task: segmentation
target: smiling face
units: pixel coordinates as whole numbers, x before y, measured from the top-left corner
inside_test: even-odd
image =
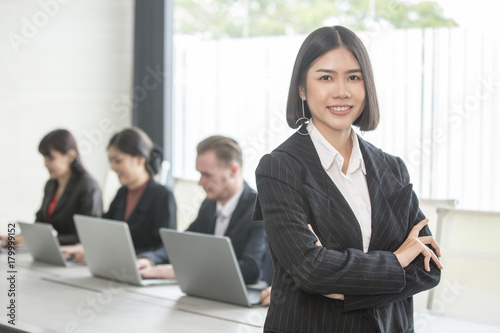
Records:
[[[131,188],[135,187],[143,178],[141,177],[144,173],[148,173],[145,170],[145,161],[144,157],[134,156],[124,153],[114,146],[110,146],[108,149],[108,156],[111,169],[117,174],[120,184]]]
[[[299,87],[299,93],[302,99],[305,99],[312,116],[312,120],[316,128],[326,137],[343,133],[349,134],[353,123],[361,114],[365,106],[365,100],[366,92],[360,65],[354,56],[348,49],[341,47],[330,51],[321,56],[314,61],[307,72],[305,87]]]

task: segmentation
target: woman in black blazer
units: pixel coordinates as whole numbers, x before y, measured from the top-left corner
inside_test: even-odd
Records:
[[[254,219],[263,219],[275,270],[272,287],[271,302],[265,324],[265,332],[413,332],[413,310],[412,295],[438,285],[442,266],[434,251],[440,256],[439,247],[431,235],[412,188],[407,170],[401,159],[383,152],[356,135],[351,125],[358,126],[362,132],[376,129],[379,119],[379,114],[373,76],[368,55],[362,43],[354,33],[342,26],[320,28],[307,37],[297,55],[290,86],[287,107],[287,121],[292,128],[298,128],[297,132],[271,153],[262,158],[256,172],[258,195]]]
[[[148,135],[138,128],[132,127],[123,130],[112,137],[108,146],[108,153],[111,169],[116,172],[122,186],[118,191],[110,206],[109,211],[103,215],[106,218],[128,222],[133,243],[137,254],[158,249],[163,246],[159,233],[160,227],[176,229],[176,204],[172,191],[165,186],[156,182],[153,177],[159,170],[162,159],[160,151],[155,147]]]
[[[75,139],[70,132],[64,129],[58,129],[49,133],[41,140],[38,150],[43,155],[45,166],[49,173],[50,177],[45,186],[42,204],[36,215],[36,221],[50,223],[58,233],[58,239],[61,245],[69,245],[78,243],[78,237],[73,218],[73,214],[77,214],[100,217],[102,213],[102,201],[99,186],[83,167]],[[16,237],[18,243],[23,243],[22,236]]]
[[[111,203],[108,211],[102,217],[109,219],[123,221],[129,225],[132,240],[137,255],[146,252],[157,250],[163,246],[159,233],[159,227],[176,229],[176,204],[172,191],[165,186],[156,182],[153,177],[160,169],[162,158],[161,153],[153,144],[150,138],[140,128],[132,127],[118,132],[111,138],[107,148],[109,161],[112,170],[116,172],[122,186]],[[63,253],[73,257],[74,261],[80,262],[85,260],[83,247],[79,244],[75,246],[62,248]]]

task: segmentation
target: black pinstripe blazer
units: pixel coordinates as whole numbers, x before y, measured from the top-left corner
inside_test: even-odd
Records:
[[[418,200],[412,189],[406,167],[401,159],[387,154],[359,137],[359,143],[366,167],[366,174],[372,209],[372,234],[368,253],[363,253],[361,230],[353,212],[345,199],[322,167],[319,157],[309,136],[303,136],[296,133],[270,154],[263,156],[256,171],[258,194],[254,218],[263,219],[275,269],[270,307],[265,324],[265,332],[413,332],[413,306],[412,295],[435,286],[439,283],[440,271],[433,263],[430,272],[425,272],[422,254],[404,270],[393,253],[404,241],[413,226],[424,218],[418,206]],[[345,294],[345,301],[331,299],[324,296],[332,293]],[[316,239],[306,225],[311,224],[323,246],[315,246]],[[429,229],[425,226],[420,235],[430,235]]]

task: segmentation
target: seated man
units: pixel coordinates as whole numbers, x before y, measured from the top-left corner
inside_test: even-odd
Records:
[[[206,198],[201,205],[198,216],[192,224],[188,227],[187,231],[218,235],[224,235],[230,238],[239,264],[242,275],[246,284],[256,283],[262,275],[261,263],[265,236],[262,221],[251,221],[257,193],[242,179],[242,152],[237,142],[230,138],[222,136],[211,136],[200,142],[197,147],[196,169],[201,173],[199,183],[206,193]],[[140,254],[138,265],[143,276],[147,278],[161,277],[166,278],[175,278],[175,273],[171,265],[157,265],[169,262],[167,252],[163,248],[159,250]]]

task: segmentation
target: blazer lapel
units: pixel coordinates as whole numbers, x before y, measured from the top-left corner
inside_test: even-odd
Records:
[[[48,209],[51,201],[57,188],[57,181],[55,180],[49,180],[49,182],[46,189],[45,195],[43,199],[42,209],[42,213],[43,219],[47,219],[48,213]]]
[[[65,189],[55,207],[52,215],[54,215],[65,206],[68,201],[69,201],[71,193],[74,189],[76,187],[76,183],[77,181],[76,176],[72,174],[69,179]],[[52,197],[54,195],[56,187],[52,193]]]
[[[360,147],[366,167],[366,178],[371,201],[372,219],[372,232],[369,250],[391,249],[398,245],[400,240],[396,240],[389,235],[398,234],[399,229],[404,229],[399,234],[406,235],[406,229],[407,223],[399,223],[401,219],[404,219],[404,214],[398,214],[399,208],[405,209],[405,205],[398,204],[397,201],[405,201],[412,192],[412,185],[403,186],[398,178],[393,174],[391,167],[386,160],[382,151],[369,144],[358,136]]]
[[[244,210],[243,208],[248,207],[247,203],[246,202],[249,198],[249,194],[251,193],[251,189],[245,181],[243,191],[235,209],[231,217],[230,221],[226,230],[225,235],[229,234],[230,231],[237,225],[239,220],[241,219],[241,215],[243,214]],[[214,231],[215,229],[215,222],[214,224]]]
[[[353,232],[349,234],[352,238],[346,241],[357,248],[362,249],[362,238],[360,226],[351,208],[338,188],[328,175],[321,164],[319,157],[310,137],[295,134],[291,137],[289,149],[283,149],[300,161],[309,171],[306,175],[305,183],[304,187],[307,192],[311,193],[311,189],[318,192],[319,195],[328,199],[330,210],[322,214],[329,214],[329,220],[333,221],[337,224],[335,228],[349,229]],[[311,209],[316,210],[321,210],[325,208],[320,206],[316,207],[314,202],[311,202]],[[313,225],[312,227],[319,236],[324,232]],[[332,237],[326,236],[326,241]],[[325,230],[326,235],[331,233]],[[339,243],[338,247],[343,247]],[[335,244],[330,245],[335,246]]]
[[[207,211],[205,217],[207,221],[205,225],[206,225],[208,234],[214,234],[215,230],[216,220],[216,201],[210,201],[207,207]]]
[[[152,199],[152,193],[148,190],[153,186],[154,182],[153,178],[150,178],[147,186],[129,217],[128,220],[134,219],[136,215],[141,216],[147,216],[147,212],[150,206]],[[126,198],[128,193],[128,189],[126,189],[124,204],[122,209],[119,210],[123,213],[122,214],[121,220],[123,220],[125,214]]]

